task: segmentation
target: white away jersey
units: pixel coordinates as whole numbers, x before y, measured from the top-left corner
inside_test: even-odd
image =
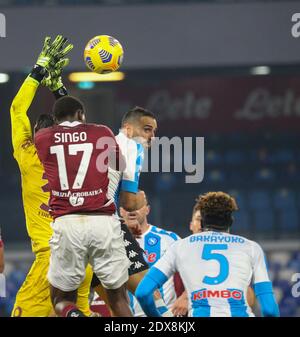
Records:
[[[187,290],[191,309],[189,315],[196,317],[208,317],[212,316],[219,317],[254,316],[246,301],[247,289],[252,279],[254,284],[261,282],[269,282],[265,259],[263,251],[258,244],[243,237],[226,233],[208,231],[192,235],[175,243],[155,266],[169,278],[175,271],[179,272],[186,290]]]
[[[138,243],[145,252],[145,258],[149,266],[150,267],[154,265],[166,252],[174,242],[179,240],[180,238],[178,235],[172,232],[164,230],[160,228],[150,225],[149,229],[140,237],[142,238],[137,238]],[[166,305],[169,309],[176,300],[176,295],[174,283],[173,274],[169,279],[163,286],[160,290],[163,299]],[[135,298],[135,297],[129,294],[130,298],[130,305],[133,312],[134,316],[145,316],[145,315],[142,309]]]
[[[144,156],[144,150],[142,145],[134,140],[129,138],[123,133],[119,131],[119,134],[115,137],[126,163],[126,168],[124,172],[116,171],[110,168],[108,170],[109,183],[108,190],[108,198],[114,199],[116,204],[118,204],[119,191],[123,191],[137,193],[138,189],[139,177],[142,168]]]

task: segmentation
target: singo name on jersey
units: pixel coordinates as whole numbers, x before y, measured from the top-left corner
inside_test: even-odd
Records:
[[[221,298],[228,299],[241,300],[243,296],[243,295],[242,291],[238,290],[212,290],[202,289],[192,293],[192,300],[195,301],[210,298]]]

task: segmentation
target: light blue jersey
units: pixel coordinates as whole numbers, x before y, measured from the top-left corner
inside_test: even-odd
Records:
[[[164,230],[155,226],[150,225],[148,230],[139,238],[137,240],[140,246],[145,252],[145,258],[149,266],[150,267],[156,264],[157,261],[165,254],[172,244],[180,239],[178,235],[172,232]],[[161,296],[168,309],[172,306],[176,299],[176,295],[174,282],[174,278],[170,277],[168,281],[160,289]],[[133,295],[129,294],[130,298],[130,303],[131,309],[135,317],[141,316],[145,316],[144,312],[137,301]]]
[[[121,132],[115,137],[125,161],[126,169],[122,172],[116,171],[110,168],[109,167],[108,174],[109,181],[108,192],[108,198],[114,200],[118,209],[118,203],[120,191],[135,193],[139,192],[138,191],[139,177],[142,169],[144,156],[144,149],[142,145],[134,140],[129,138],[122,132]]]
[[[156,264],[155,268],[161,271],[167,279],[177,271],[179,272],[188,294],[191,309],[189,315],[196,317],[209,317],[213,316],[222,317],[243,317],[254,316],[246,300],[248,286],[253,282],[256,293],[263,292],[271,292],[272,287],[268,275],[267,268],[263,251],[258,244],[243,237],[226,233],[208,231],[192,235],[186,238],[176,242]]]

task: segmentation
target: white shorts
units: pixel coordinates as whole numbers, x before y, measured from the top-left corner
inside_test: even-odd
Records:
[[[48,280],[54,287],[64,291],[72,291],[78,288],[84,279],[86,266],[90,263],[94,272],[101,282],[104,287],[110,289],[116,289],[122,286],[128,279],[128,268],[130,263],[126,255],[123,238],[119,221],[116,216],[94,215],[82,215],[74,214],[60,217],[55,220],[52,224],[54,232],[49,242],[51,250],[50,264],[48,274]]]

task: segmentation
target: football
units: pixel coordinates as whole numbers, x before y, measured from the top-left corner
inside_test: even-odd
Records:
[[[84,60],[87,67],[93,72],[101,74],[106,74],[118,70],[121,65],[123,61],[123,56],[124,52],[122,46],[118,40],[111,36],[105,35],[100,35],[91,39],[87,44],[84,51]]]

